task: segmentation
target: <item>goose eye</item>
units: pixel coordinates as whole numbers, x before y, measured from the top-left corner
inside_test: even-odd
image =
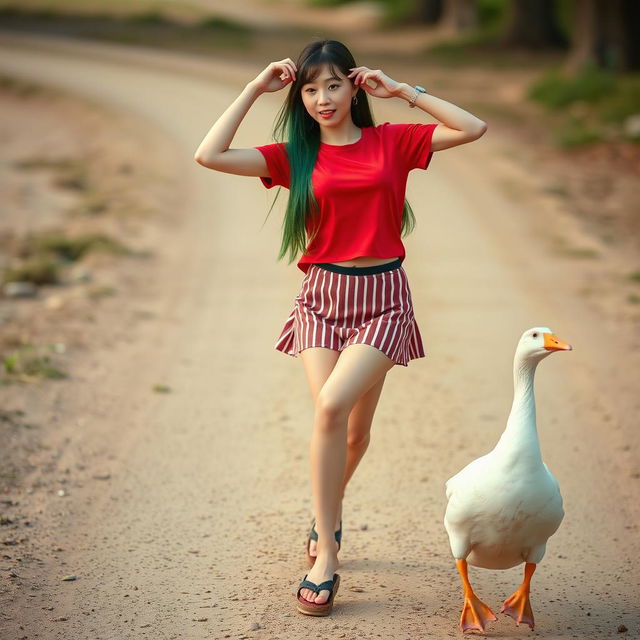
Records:
[[[533,338],[537,338],[538,337],[538,333],[536,332],[535,331],[532,335]]]

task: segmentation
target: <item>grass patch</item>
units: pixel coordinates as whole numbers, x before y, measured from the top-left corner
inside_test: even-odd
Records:
[[[74,262],[79,260],[90,251],[99,251],[117,254],[128,254],[129,250],[118,241],[102,233],[96,233],[86,234],[75,237],[69,237],[59,233],[45,233],[41,234],[30,234],[24,241],[22,250],[28,255],[45,256],[50,255],[63,262]]]
[[[59,282],[59,277],[58,264],[50,258],[46,257],[35,257],[26,260],[20,264],[8,266],[4,271],[2,279],[3,284],[11,282],[30,282],[36,285],[55,284]]]
[[[101,285],[93,287],[88,290],[87,295],[90,299],[95,300],[116,295],[117,291],[113,286],[107,285]]]
[[[560,115],[562,121],[554,133],[555,143],[562,147],[574,147],[597,143],[612,137],[640,142],[640,129],[628,125],[628,120],[640,112],[640,73],[616,73],[589,65],[571,77],[555,68],[547,72],[529,88],[527,95],[529,99],[544,106],[549,111]]]
[[[565,199],[569,197],[570,193],[567,187],[562,184],[555,183],[553,184],[549,184],[544,187],[544,191],[549,194]]]
[[[39,378],[56,379],[68,378],[67,373],[60,368],[52,359],[50,354],[56,351],[55,345],[44,345],[40,346],[26,343],[16,350],[1,357],[5,373],[15,379],[25,381],[32,381]]]
[[[596,103],[615,90],[616,84],[615,76],[611,73],[594,67],[588,67],[571,77],[555,69],[548,72],[530,87],[528,93],[528,98],[545,106],[551,110],[558,110],[576,102]]]
[[[560,252],[568,257],[580,259],[591,259],[598,258],[599,254],[596,250],[588,248],[572,247],[564,247]]]
[[[156,5],[138,3],[133,9],[126,5],[112,7],[105,2],[83,7],[79,4],[71,2],[61,3],[56,10],[45,9],[36,2],[27,7],[9,6],[0,7],[0,26],[12,30],[41,30],[100,40],[120,42],[135,45],[175,48],[187,51],[210,51],[222,48],[243,49],[251,45],[253,30],[239,23],[212,15],[201,9],[175,6],[173,13],[191,13],[190,22],[181,21],[167,14]],[[195,23],[193,18],[194,14],[198,14]]]
[[[58,232],[47,232],[39,234],[30,234],[23,238],[18,249],[17,264],[10,264],[3,272],[2,283],[27,281],[37,285],[55,284],[60,281],[59,269],[67,264],[76,262],[89,252],[94,251],[100,251],[120,255],[130,255],[134,253],[118,241],[102,233],[85,234],[75,237],[70,237]]]
[[[634,282],[639,283],[640,283],[640,271],[637,271],[633,272],[628,275],[628,279]]]
[[[52,93],[51,89],[43,87],[43,86],[30,81],[18,78],[5,74],[0,74],[0,90],[8,92],[21,97],[39,96],[45,94]]]
[[[593,125],[587,122],[587,119],[583,116],[575,116],[571,115],[553,132],[553,139],[556,145],[560,147],[570,149],[603,141],[605,138],[604,134]]]
[[[570,258],[581,259],[595,259],[600,257],[600,254],[594,249],[586,247],[575,247],[569,246],[564,238],[557,237],[553,239],[555,252],[559,254]]]
[[[55,186],[65,189],[82,191],[89,189],[89,181],[88,172],[85,164],[81,160],[70,158],[56,158],[34,157],[16,162],[13,166],[18,169],[26,171],[39,170],[51,170],[55,172],[54,181]]]

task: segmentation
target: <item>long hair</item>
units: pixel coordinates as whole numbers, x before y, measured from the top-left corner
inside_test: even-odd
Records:
[[[282,225],[282,238],[278,261],[289,251],[289,265],[299,253],[304,253],[307,245],[307,225],[310,243],[318,232],[318,204],[313,191],[312,176],[320,145],[320,125],[307,112],[301,96],[301,87],[314,80],[319,74],[323,65],[327,64],[331,72],[335,73],[336,66],[345,76],[357,65],[349,49],[337,40],[316,40],[307,45],[300,54],[296,62],[296,80],[290,84],[288,95],[276,118],[273,133],[274,141],[285,143],[290,166],[290,179],[289,196]],[[369,105],[367,93],[360,87],[357,93],[357,104],[351,104],[351,113],[354,124],[358,127],[374,126],[374,120]],[[409,203],[405,198],[400,235],[404,236],[412,231],[415,225],[415,217]],[[280,192],[280,186],[268,213],[267,218]],[[355,79],[350,78],[352,85]]]

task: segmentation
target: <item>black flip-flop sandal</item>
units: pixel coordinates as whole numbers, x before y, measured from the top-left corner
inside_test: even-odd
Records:
[[[340,581],[340,577],[337,573],[333,575],[333,579],[317,584],[307,580],[307,575],[300,583],[297,593],[297,610],[305,615],[318,616],[326,616],[332,611],[335,596],[338,590]],[[302,588],[310,589],[316,594],[324,590],[330,590],[330,595],[326,603],[320,604],[309,602],[300,595]]]
[[[314,517],[311,524],[311,528],[306,540],[306,551],[307,563],[309,567],[313,566],[315,562],[316,556],[311,556],[309,550],[310,552],[310,541],[313,540],[317,542],[318,538],[317,532],[315,528],[315,519]],[[335,532],[335,539],[338,544],[338,552],[341,548],[342,530],[342,521],[341,519],[339,530]]]

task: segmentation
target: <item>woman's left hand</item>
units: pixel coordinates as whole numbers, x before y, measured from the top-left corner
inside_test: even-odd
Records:
[[[379,69],[373,70],[363,66],[353,68],[347,77],[354,77],[354,84],[370,95],[381,98],[389,98],[397,96],[401,88],[401,83],[397,82],[388,76]],[[368,84],[367,80],[373,80],[376,84],[375,88]]]

